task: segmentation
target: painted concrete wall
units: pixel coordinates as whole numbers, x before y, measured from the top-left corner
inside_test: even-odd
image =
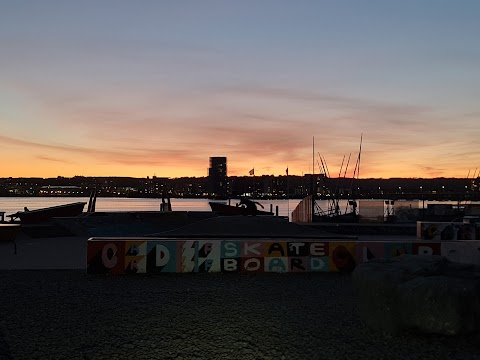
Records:
[[[99,239],[89,239],[87,249],[87,272],[92,274],[97,273],[123,274],[128,273],[174,273],[197,272],[234,272],[249,273],[272,272],[351,272],[359,264],[374,258],[389,258],[403,254],[443,255],[457,262],[480,264],[480,241],[460,242],[349,242],[327,241],[281,241],[229,240],[201,240],[125,239]]]
[[[447,240],[480,240],[480,224],[465,224],[462,222],[417,222],[417,238],[424,240],[442,241]]]

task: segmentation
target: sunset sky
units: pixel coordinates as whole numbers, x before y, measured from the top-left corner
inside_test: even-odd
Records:
[[[161,177],[206,176],[210,156],[227,156],[229,175],[246,175],[253,167],[256,175],[284,175],[287,165],[292,176],[312,172],[312,137],[315,137],[315,151],[325,157],[332,175],[337,175],[343,156],[353,155],[347,176],[352,174],[362,132],[363,146],[360,177],[465,177],[480,165],[480,1],[423,0],[307,1],[260,0],[88,1],[30,1],[0,1],[0,177],[104,176]]]

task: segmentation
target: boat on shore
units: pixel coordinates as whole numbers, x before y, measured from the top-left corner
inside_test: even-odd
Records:
[[[243,206],[243,204],[240,205],[238,204],[234,206],[223,203],[217,202],[209,202],[210,207],[213,212],[217,212],[220,215],[226,216],[241,215],[248,216],[246,215],[259,216],[263,216],[267,215],[271,216],[275,215],[273,212],[260,210],[257,209],[255,204],[259,204],[252,201],[252,203],[256,203],[252,206]]]
[[[45,222],[50,220],[55,217],[72,217],[80,215],[82,213],[85,206],[87,202],[76,202],[72,203],[55,206],[44,208],[29,210],[25,208],[25,211],[19,211],[11,215],[7,215],[11,220],[12,222],[18,220],[23,224],[35,224]]]

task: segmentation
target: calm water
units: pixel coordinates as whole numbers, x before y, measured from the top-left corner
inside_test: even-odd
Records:
[[[0,197],[0,210],[7,214],[12,214],[18,211],[23,211],[24,207],[28,207],[30,210],[74,202],[88,202],[89,197]],[[160,209],[161,199],[137,198],[105,198],[99,197],[96,203],[96,211],[157,211]],[[208,202],[212,200],[204,199],[175,199],[171,199],[172,210],[177,211],[211,211]],[[273,207],[273,213],[277,205],[279,207],[279,216],[286,216],[291,213],[300,201],[297,199],[289,200],[258,200],[264,207],[265,210],[269,210],[272,203]],[[328,204],[324,199],[316,202],[323,209],[327,209]],[[346,207],[346,201],[340,200],[340,207],[343,212]],[[236,204],[237,200],[232,200],[231,205]],[[457,202],[440,202],[445,203],[457,204]],[[433,201],[427,201],[426,203],[440,203]],[[419,208],[423,204],[419,201]],[[225,203],[227,201],[218,201]],[[360,202],[359,208],[362,206]]]
[[[74,202],[89,202],[89,197],[0,197],[0,211],[4,211],[6,215],[21,211],[26,207],[31,210]],[[98,197],[96,203],[96,211],[157,211],[160,209],[161,199],[137,198],[106,198]],[[204,199],[175,199],[171,199],[172,210],[177,211],[211,211],[208,202],[212,200]],[[275,213],[275,207],[279,206],[279,216],[285,216],[295,208],[300,200],[297,199],[293,200],[257,200],[262,204],[266,210],[270,210],[270,204],[273,204],[273,210]],[[237,201],[232,200],[231,205],[236,204]],[[227,201],[218,201],[225,203]]]

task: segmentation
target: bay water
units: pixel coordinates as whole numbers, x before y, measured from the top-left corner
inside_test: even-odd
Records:
[[[89,202],[89,197],[0,197],[0,211],[5,212],[6,215],[12,214],[18,211],[23,211],[25,206],[30,210],[78,202]],[[132,198],[110,197],[98,197],[96,201],[96,211],[100,212],[117,211],[160,211],[161,198]],[[172,211],[211,211],[209,204],[209,199],[171,198]],[[291,213],[300,201],[299,199],[292,199],[288,200],[255,200],[264,206],[264,210],[269,211],[272,203],[274,213],[277,206],[279,210],[279,216],[286,216]],[[239,200],[231,200],[232,205],[236,204]],[[228,201],[214,201],[217,202],[228,203]],[[84,211],[88,208],[86,204]]]
[[[19,211],[23,211],[25,206],[30,210],[76,202],[84,202],[88,203],[89,197],[0,197],[0,212],[5,212],[5,216]],[[96,203],[96,211],[100,212],[117,211],[160,211],[161,198],[133,198],[111,197],[98,197]],[[211,211],[208,199],[172,198],[171,201],[173,211]],[[255,200],[264,206],[264,210],[269,211],[271,203],[274,214],[278,205],[278,216],[291,217],[291,213],[301,200],[299,199],[292,199],[288,200]],[[317,200],[317,204],[324,210],[328,208],[328,200]],[[419,201],[418,207],[426,206],[427,203],[443,203],[458,204],[457,202],[449,201],[445,202],[427,201],[423,204]],[[339,205],[342,211],[348,206],[346,200],[340,200]],[[232,199],[230,205],[234,205],[239,201]],[[359,209],[363,201],[368,201],[370,200],[362,200],[359,204]],[[214,202],[228,203],[228,201],[217,201]],[[381,199],[373,200],[369,201],[382,201]],[[84,211],[88,210],[86,204]]]

